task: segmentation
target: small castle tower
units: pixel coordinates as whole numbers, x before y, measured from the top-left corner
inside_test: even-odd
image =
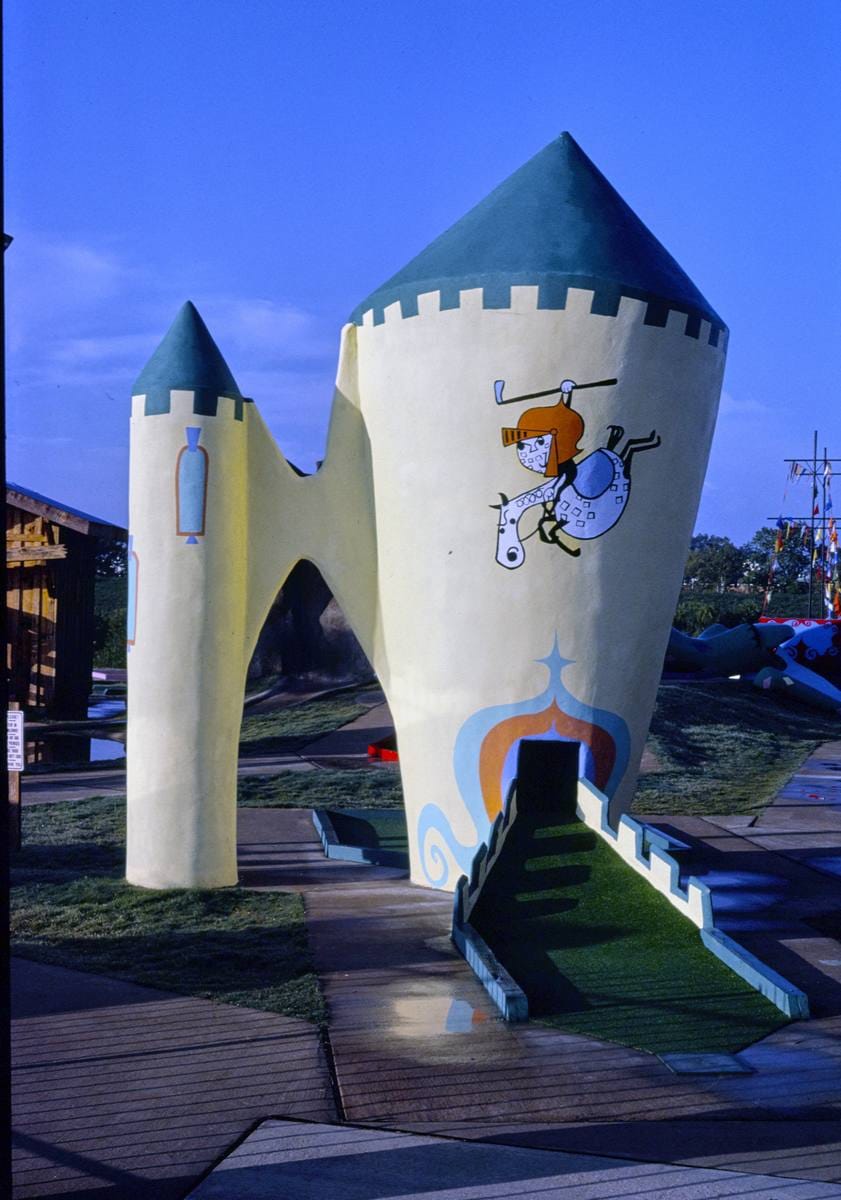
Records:
[[[237,751],[247,659],[243,635],[246,608],[247,432],[252,406],[243,396],[192,302],[185,304],[133,388],[131,430],[130,515],[133,587],[130,600],[128,672],[129,690],[127,878],[130,882],[151,887],[231,885],[236,882],[235,803]]]
[[[370,658],[375,654],[376,571],[370,466],[366,435],[353,388],[354,354],[346,336],[338,372],[346,392],[337,389],[331,420],[328,460],[316,476],[300,478],[282,455],[253,402],[245,398],[193,304],[186,303],[136,383],[132,400],[128,644],[128,821],[127,876],[129,882],[153,888],[226,886],[236,883],[236,781],[239,735],[247,667],[269,608],[292,567],[304,556],[317,562]]]

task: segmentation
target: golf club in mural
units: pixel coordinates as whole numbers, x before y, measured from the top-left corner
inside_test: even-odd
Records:
[[[129,879],[154,887],[233,883],[237,719],[248,659],[277,588],[299,557],[311,559],[325,576],[379,675],[395,718],[414,881],[452,890],[503,803],[523,737],[578,742],[580,774],[609,796],[613,821],[630,805],[703,480],[724,365],[725,326],[694,285],[567,134],[532,159],[355,309],[343,333],[327,457],[316,476],[297,479],[275,446],[252,403],[244,400],[194,309],[186,309],[137,385],[132,440],[132,534],[145,571],[137,596],[137,634],[130,660],[129,743]],[[189,427],[202,430],[195,444],[206,452],[201,537],[188,546],[172,506],[172,476]],[[203,494],[191,463],[190,503]],[[500,433],[500,405],[517,414]],[[161,766],[147,767],[154,746]]]
[[[574,558],[580,554],[580,548],[568,540],[591,540],[610,530],[622,516],[630,493],[630,470],[632,455],[640,450],[657,448],[661,443],[654,431],[646,438],[628,439],[618,454],[614,452],[625,435],[622,426],[611,426],[606,446],[576,460],[585,421],[571,406],[573,391],[616,384],[616,379],[583,384],[564,379],[559,389],[503,400],[504,380],[495,381],[496,404],[512,403],[560,392],[562,398],[555,405],[526,411],[516,428],[502,429],[503,446],[516,444],[519,461],[526,468],[548,477],[552,481],[510,500],[501,493],[500,514],[496,561],[510,569],[521,566],[525,557],[519,530],[519,517],[539,504],[543,515],[530,536],[538,532],[542,541],[552,543]]]

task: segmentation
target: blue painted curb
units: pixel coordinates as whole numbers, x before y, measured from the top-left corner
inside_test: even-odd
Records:
[[[502,965],[475,929],[463,919],[463,908],[464,892],[468,885],[467,876],[462,876],[458,882],[454,899],[454,910],[451,934],[451,939],[507,1022],[526,1022],[529,1016],[527,996]]]
[[[805,993],[758,959],[719,929],[700,929],[700,936],[705,946],[732,970],[763,995],[781,1011],[791,1019],[807,1019],[810,1015],[808,998]]]

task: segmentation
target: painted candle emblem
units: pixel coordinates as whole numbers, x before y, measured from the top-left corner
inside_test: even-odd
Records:
[[[580,542],[594,539],[613,529],[626,509],[630,493],[632,459],[636,453],[660,446],[660,438],[653,429],[646,437],[626,439],[622,426],[609,425],[607,445],[583,456],[578,447],[585,428],[584,418],[572,407],[573,391],[616,385],[616,378],[581,384],[566,378],[559,388],[503,399],[505,380],[497,380],[493,386],[498,406],[559,394],[556,404],[532,407],[523,413],[516,426],[501,429],[503,446],[515,446],[521,466],[544,476],[546,482],[511,499],[501,493],[501,504],[491,506],[500,512],[496,557],[499,565],[516,570],[525,560],[523,541],[537,533],[542,542],[554,545],[574,558],[581,554]],[[541,507],[537,528],[523,538],[518,530],[521,517],[531,508]]]
[[[127,646],[129,650],[135,643],[136,639],[139,572],[139,559],[134,547],[134,538],[131,534],[128,539],[127,574],[128,591],[127,606]]]
[[[179,452],[176,464],[176,499],[177,535],[186,537],[187,544],[197,544],[198,538],[205,535],[205,527],[209,460],[207,452],[199,443],[202,430],[198,427],[185,427],[187,442]]]

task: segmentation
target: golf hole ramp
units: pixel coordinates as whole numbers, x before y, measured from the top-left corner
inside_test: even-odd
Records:
[[[678,863],[642,824],[624,815],[615,830],[607,822],[607,798],[578,775],[579,747],[575,742],[524,740],[519,747],[517,777],[485,843],[477,850],[469,877],[461,877],[454,897],[453,940],[507,1021],[533,1019],[573,1032],[658,1053],[730,1053],[754,1042],[794,1018],[808,1016],[807,996],[715,927],[709,890],[694,878],[681,887]]]

